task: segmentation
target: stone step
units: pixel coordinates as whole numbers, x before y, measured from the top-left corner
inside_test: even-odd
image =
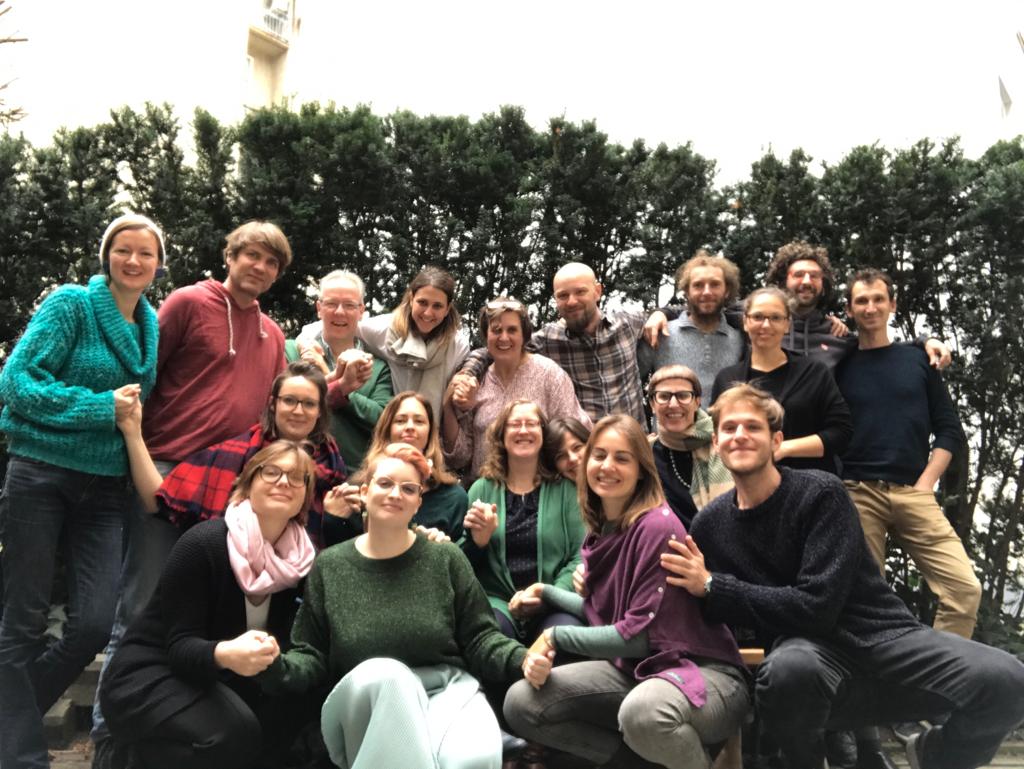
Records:
[[[43,719],[47,742],[51,746],[66,746],[75,736],[77,725],[77,715],[71,699],[67,697],[62,697],[48,710]]]

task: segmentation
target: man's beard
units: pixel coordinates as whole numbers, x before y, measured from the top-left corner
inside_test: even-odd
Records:
[[[702,313],[698,306],[688,299],[687,301],[688,309],[688,313],[691,318],[697,319],[705,321],[718,320],[721,315],[725,305],[724,299],[717,303],[712,311],[708,313]]]
[[[572,331],[578,333],[584,332],[594,318],[597,312],[596,307],[591,310],[584,308],[571,318],[563,317],[567,328]]]

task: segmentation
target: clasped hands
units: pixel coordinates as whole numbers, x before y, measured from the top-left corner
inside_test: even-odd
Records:
[[[235,638],[217,643],[214,652],[214,659],[218,666],[245,677],[254,676],[268,668],[280,654],[280,648],[274,636],[260,630],[250,630]]]

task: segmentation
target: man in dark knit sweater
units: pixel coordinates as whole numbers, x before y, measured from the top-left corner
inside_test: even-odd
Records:
[[[897,537],[939,599],[934,628],[971,638],[982,590],[961,541],[934,498],[934,486],[965,439],[956,411],[939,373],[928,365],[927,357],[917,348],[892,344],[888,337],[888,321],[895,308],[893,284],[888,275],[873,268],[856,272],[848,282],[848,308],[859,329],[859,347],[837,368],[837,382],[853,416],[854,436],[843,456],[843,478],[859,513],[867,545],[884,575],[886,534],[891,533]],[[929,455],[930,436],[935,438]]]
[[[853,728],[910,719],[949,716],[945,723],[913,736],[906,747],[912,769],[966,769],[984,764],[993,756],[1007,733],[1024,719],[1024,666],[1007,653],[920,625],[885,582],[868,552],[855,510],[840,481],[827,473],[776,468],[771,457],[781,441],[782,407],[768,395],[748,384],[728,390],[711,409],[715,427],[714,443],[735,482],[736,490],[719,496],[698,514],[685,543],[669,543],[677,554],[662,556],[664,566],[675,575],[668,581],[703,599],[709,619],[752,628],[770,652],[757,673],[756,702],[763,726],[775,737],[790,769],[821,769],[824,763],[824,730]]]

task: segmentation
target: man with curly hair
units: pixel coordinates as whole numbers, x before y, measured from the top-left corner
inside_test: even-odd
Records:
[[[826,248],[800,240],[795,240],[780,247],[770,264],[765,277],[765,284],[777,286],[790,293],[796,301],[790,326],[782,345],[785,350],[802,355],[813,355],[834,371],[836,366],[858,347],[858,340],[854,334],[836,336],[833,317],[827,313],[835,286],[835,277]],[[943,368],[950,363],[950,349],[939,340],[922,336],[914,343],[925,348],[933,367]]]

